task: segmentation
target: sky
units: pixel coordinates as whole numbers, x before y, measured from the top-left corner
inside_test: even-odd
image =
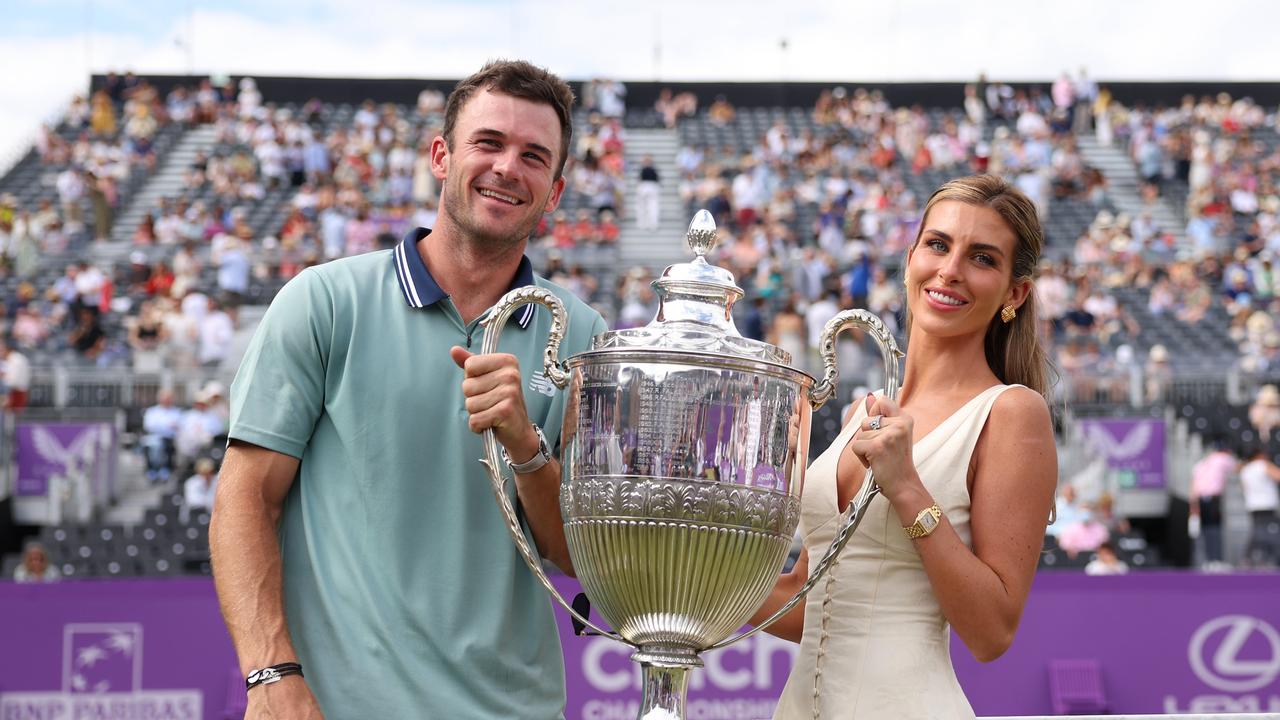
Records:
[[[1223,0],[1195,4],[1173,0],[1070,0],[1048,3],[1025,0],[802,0],[787,3],[759,0],[470,0],[420,1],[408,0],[7,0],[0,30],[0,82],[0,169],[7,168],[31,143],[41,122],[56,115],[74,93],[85,90],[90,73],[130,69],[140,74],[209,73],[339,77],[448,78],[465,76],[493,57],[520,57],[547,67],[570,80],[607,75],[625,80],[839,81],[964,81],[984,71],[994,79],[1049,82],[1063,71],[1085,67],[1100,80],[1280,80],[1279,4],[1269,0]]]

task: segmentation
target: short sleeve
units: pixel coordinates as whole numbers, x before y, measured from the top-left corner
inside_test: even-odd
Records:
[[[231,411],[229,437],[301,459],[324,407],[326,370],[334,320],[332,295],[319,272],[309,268],[287,283],[268,308],[247,349],[231,388]]]

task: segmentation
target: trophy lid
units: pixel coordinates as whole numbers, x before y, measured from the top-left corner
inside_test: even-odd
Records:
[[[594,338],[592,350],[625,349],[629,350],[646,349],[703,352],[769,361],[789,365],[790,355],[776,346],[742,336],[735,326],[732,315],[732,306],[745,293],[728,270],[708,263],[705,256],[717,246],[719,239],[715,222],[710,212],[702,208],[696,213],[686,233],[686,243],[695,256],[694,261],[669,265],[652,285],[660,301],[656,317],[645,327],[605,332]]]

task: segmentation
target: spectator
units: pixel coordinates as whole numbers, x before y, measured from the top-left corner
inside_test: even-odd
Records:
[[[197,360],[205,368],[218,368],[228,356],[235,331],[234,323],[229,313],[223,309],[221,302],[213,298],[208,298],[207,310],[199,322],[199,340]]]
[[[14,571],[14,581],[20,583],[40,583],[55,582],[60,578],[60,574],[56,567],[49,563],[48,555],[43,545],[36,541],[28,541],[23,547],[22,561]]]
[[[1068,483],[1062,485],[1055,500],[1053,521],[1047,526],[1046,535],[1056,536],[1060,535],[1063,529],[1067,527],[1083,521],[1087,514],[1077,502],[1076,490],[1074,485]]]
[[[621,231],[614,212],[606,209],[600,213],[597,227],[598,233],[598,242],[603,245],[616,245],[620,237]]]
[[[637,225],[640,229],[650,231],[657,231],[660,220],[660,209],[661,187],[659,174],[650,155],[646,155],[642,158],[636,193],[636,215]]]
[[[100,316],[96,308],[80,306],[75,311],[76,322],[70,336],[70,343],[73,349],[85,360],[92,364],[97,364],[107,344],[107,338],[100,321]]]
[[[1248,460],[1240,469],[1239,473],[1244,495],[1245,508],[1249,513],[1251,521],[1250,537],[1244,552],[1245,561],[1252,567],[1270,567],[1275,565],[1280,549],[1277,544],[1280,539],[1280,531],[1277,527],[1277,514],[1280,509],[1280,469],[1269,457],[1261,445],[1249,448],[1244,455]]]
[[[1202,536],[1205,562],[1204,568],[1209,571],[1220,571],[1230,568],[1224,561],[1222,527],[1222,495],[1230,475],[1238,469],[1237,462],[1218,439],[1208,454],[1193,466],[1189,498],[1191,518],[1189,528],[1193,537]]]
[[[147,409],[143,416],[143,427],[144,433],[141,443],[145,456],[147,469],[146,474],[152,484],[167,482],[173,470],[175,455],[175,443],[184,411],[174,406],[172,390],[161,389],[157,397],[157,404]]]
[[[1128,574],[1129,566],[1117,556],[1114,546],[1108,541],[1101,544],[1098,548],[1096,556],[1085,567],[1085,573],[1092,576],[1109,575],[1117,575]]]
[[[798,312],[794,298],[788,298],[773,318],[773,322],[768,331],[768,341],[788,353],[792,366],[801,369],[806,368],[807,335],[804,317]]]
[[[624,84],[616,80],[610,79],[602,79],[595,82],[595,95],[599,112],[606,118],[621,118],[625,113],[625,104],[626,88]]]
[[[19,413],[27,407],[29,390],[32,376],[31,364],[27,357],[6,342],[0,340],[0,363],[3,369],[3,377],[6,394],[3,407],[11,413]]]
[[[138,316],[131,318],[127,321],[128,334],[127,341],[131,350],[134,371],[140,373],[151,373],[160,372],[164,366],[162,349],[167,337],[167,329],[164,323],[163,314],[156,300],[150,299],[143,302]]]
[[[192,407],[183,413],[178,426],[175,447],[177,459],[176,465],[184,466],[188,462],[192,462],[210,449],[214,440],[226,433],[227,425],[223,417],[211,404],[213,399],[203,390],[195,395]]]
[[[215,473],[216,466],[213,460],[207,457],[201,457],[194,464],[194,474],[185,481],[183,487],[183,504],[180,511],[180,520],[184,525],[189,521],[190,513],[194,511],[212,511],[217,487],[217,477]]]
[[[819,299],[809,305],[804,315],[808,341],[808,368],[817,370],[823,366],[820,357],[822,332],[827,322],[840,311],[839,296],[835,290],[826,290]]]
[[[1145,386],[1147,402],[1154,404],[1162,402],[1167,399],[1174,375],[1170,365],[1168,351],[1163,345],[1157,344],[1150,349],[1145,370],[1146,380]]]
[[[730,104],[724,95],[718,95],[708,109],[708,120],[714,125],[722,127],[726,126],[734,121],[736,117],[736,111],[732,104]]]
[[[1110,539],[1111,535],[1107,527],[1094,512],[1086,510],[1078,521],[1064,526],[1057,536],[1059,547],[1065,551],[1070,558],[1075,558],[1081,553],[1093,552]]]
[[[57,175],[55,185],[62,208],[62,215],[68,222],[78,224],[82,219],[82,213],[80,202],[87,190],[83,175],[77,167],[70,166]]]
[[[249,290],[250,268],[250,261],[247,244],[237,238],[231,237],[221,248],[218,259],[217,285],[223,297],[234,304],[242,300]]]
[[[655,110],[662,116],[665,127],[673,130],[677,125],[680,118],[695,115],[697,108],[697,99],[693,93],[685,92],[675,95],[670,88],[663,88],[655,102]]]
[[[765,340],[765,323],[766,317],[765,298],[761,296],[754,296],[751,300],[740,324],[741,334],[745,337],[757,340]]]
[[[90,131],[93,137],[102,138],[109,138],[115,135],[117,126],[116,115],[111,99],[105,91],[99,90],[93,94],[91,102],[90,119]]]
[[[1256,430],[1261,441],[1265,443],[1271,443],[1273,431],[1280,426],[1280,390],[1276,385],[1268,384],[1260,388],[1254,401],[1250,406],[1248,412],[1250,422]]]

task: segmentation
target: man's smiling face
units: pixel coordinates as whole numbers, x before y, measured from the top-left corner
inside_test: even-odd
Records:
[[[543,213],[553,211],[558,203],[566,181],[556,177],[561,141],[559,118],[551,106],[487,90],[475,94],[461,110],[451,139],[437,137],[432,144],[432,169],[443,184],[441,211],[455,227],[472,240],[491,247],[506,248],[525,240],[537,225]]]

